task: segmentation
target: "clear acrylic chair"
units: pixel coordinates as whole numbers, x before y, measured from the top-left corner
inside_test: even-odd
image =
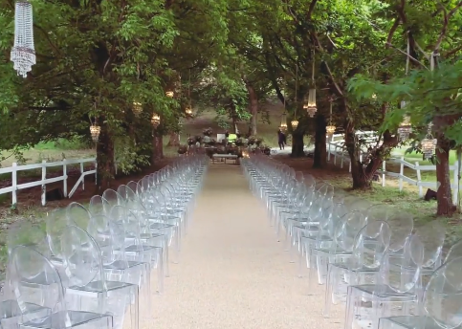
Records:
[[[95,311],[100,314],[112,314],[114,319],[114,328],[121,328],[124,321],[125,312],[128,305],[130,309],[131,329],[139,329],[139,314],[140,310],[139,301],[139,292],[140,288],[138,285],[120,281],[111,281],[107,280],[103,266],[103,254],[96,240],[82,228],[73,225],[69,225],[62,238],[62,252],[67,265],[67,273],[69,280],[69,286],[66,290],[66,300],[68,308],[88,312]]]
[[[407,314],[399,316],[381,317],[379,323],[379,329],[458,329],[462,327],[462,257],[457,257],[451,259],[436,270],[431,276],[425,290],[423,299],[419,306],[418,314]]]
[[[66,290],[62,285],[60,276],[54,267],[45,256],[33,249],[23,246],[16,246],[12,252],[8,266],[8,283],[9,287],[7,291],[12,293],[11,297],[17,301],[21,314],[21,319],[18,328],[23,329],[33,329],[37,328],[46,329],[83,328],[113,328],[113,319],[111,315],[92,311],[78,311],[68,310],[65,299],[66,295]],[[35,312],[30,310],[37,310],[37,305],[42,308],[49,309],[48,314],[39,316],[41,312]],[[45,295],[40,292],[41,288],[45,286],[52,288],[53,292]],[[38,286],[36,282],[42,283]]]
[[[424,261],[424,246],[417,235],[413,235],[409,243],[406,247],[405,256],[400,258],[401,263],[400,266],[388,266],[388,258],[385,256],[384,265],[380,267],[376,283],[354,285],[348,286],[347,304],[345,320],[345,329],[358,328],[369,328],[376,329],[380,318],[385,317],[410,314],[417,306],[422,294],[421,272]]]
[[[108,209],[109,206],[107,201],[102,197],[98,195],[94,195],[90,200],[89,207],[89,209],[91,216],[96,215],[104,215]]]
[[[330,307],[331,303],[338,303],[338,301],[346,299],[347,291],[347,285],[356,285],[365,283],[376,282],[379,271],[385,260],[385,255],[389,248],[391,235],[391,230],[387,222],[383,221],[370,221],[356,235],[352,250],[352,255],[343,261],[328,264],[328,272],[325,293],[325,302],[323,314],[328,317],[330,313]]]
[[[91,217],[91,215],[89,211],[81,204],[76,202],[71,202],[66,208],[66,215],[67,219],[77,226],[82,228],[84,229],[86,228]]]

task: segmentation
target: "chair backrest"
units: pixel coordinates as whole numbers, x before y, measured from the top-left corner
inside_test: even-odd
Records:
[[[334,242],[337,248],[344,251],[351,252],[353,251],[356,236],[359,231],[367,224],[367,220],[364,214],[360,211],[351,211],[345,215],[343,219],[335,229],[334,237]]]
[[[81,287],[88,285],[91,281],[98,281],[101,285],[101,289],[106,290],[104,275],[102,269],[102,255],[100,247],[93,237],[85,230],[75,225],[69,225],[63,235],[62,241],[62,248],[63,257],[66,263],[67,267],[66,273],[68,274],[70,285],[73,285]]]
[[[46,221],[46,232],[48,244],[52,254],[60,258],[61,256],[61,242],[62,236],[67,227],[69,222],[66,216],[66,209],[56,209],[48,214]]]
[[[444,260],[444,263],[446,263],[456,258],[462,257],[462,238],[452,245],[447,254]]]
[[[349,258],[351,268],[356,269],[366,268],[371,269],[379,269],[384,263],[386,253],[389,247],[391,235],[391,230],[387,222],[383,221],[369,221],[358,233],[355,238],[351,259]]]
[[[124,200],[124,197],[122,196],[116,191],[112,189],[107,189],[103,192],[102,196],[108,203],[109,204],[111,208],[116,205],[122,204]]]
[[[129,188],[136,194],[139,188],[138,185],[138,183],[134,181],[131,181],[127,183],[127,187]]]
[[[91,217],[91,215],[89,211],[81,204],[76,202],[71,202],[66,208],[66,216],[68,220],[71,223],[76,225],[84,229],[86,228]]]
[[[397,252],[403,250],[409,238],[413,231],[414,227],[414,220],[412,215],[404,211],[395,210],[388,213],[386,221],[390,226],[392,234],[390,245],[390,252]]]
[[[446,229],[437,221],[433,221],[421,227],[418,227],[415,231],[415,236],[416,234],[424,245],[424,262],[423,267],[429,269],[435,269],[441,265],[441,259],[442,249],[445,241]]]
[[[90,200],[89,206],[89,210],[92,216],[101,215],[105,214],[107,212],[109,205],[107,201],[102,197],[98,195],[94,195]]]
[[[434,328],[438,327],[444,329],[454,329],[459,328],[462,324],[462,258],[458,257],[450,260],[437,269],[431,277],[426,287],[425,291],[423,307],[427,320],[433,322],[437,326],[425,326],[425,328]]]
[[[387,259],[387,265],[381,269],[380,276],[380,283],[392,290],[398,293],[404,293],[413,291],[417,293],[422,292],[421,273],[424,261],[424,246],[418,235],[412,235],[405,247],[404,254],[397,257],[392,253],[390,252]]]
[[[63,316],[52,317],[52,323],[48,325],[52,328],[64,328],[69,327],[70,321],[66,311],[65,298],[65,290],[62,284],[60,276],[57,271],[48,259],[42,254],[35,249],[23,246],[16,246],[11,253],[7,269],[7,279],[5,285],[5,291],[12,295],[4,297],[16,300],[22,316],[22,322],[25,322],[37,320],[37,312],[30,312],[29,306],[38,305],[50,309],[52,313],[59,313]],[[46,286],[51,292],[44,295],[39,286],[29,284],[39,282],[41,287]]]

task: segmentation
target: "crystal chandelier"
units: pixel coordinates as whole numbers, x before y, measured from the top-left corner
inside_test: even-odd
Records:
[[[141,113],[143,109],[142,108],[142,104],[139,102],[135,102],[137,101],[133,102],[133,109],[132,107],[133,113],[137,116],[139,116]]]
[[[432,124],[429,124],[426,137],[421,142],[422,153],[423,153],[425,159],[429,159],[433,157],[436,147],[437,140],[432,136],[431,131]]]
[[[15,30],[14,45],[11,51],[10,56],[11,60],[14,64],[14,69],[18,72],[16,73],[26,79],[27,73],[31,71],[32,66],[36,64],[36,59],[34,43],[33,28],[33,14],[32,5],[27,1],[22,0],[15,3]]]
[[[91,124],[90,127],[90,133],[93,141],[96,142],[98,141],[100,133],[101,133],[101,127],[95,124]]]
[[[294,130],[298,127],[299,123],[300,122],[296,119],[295,119],[291,121],[291,125]]]
[[[170,90],[166,91],[166,96],[170,98],[173,98],[174,96],[174,91]]]
[[[160,124],[161,120],[159,115],[156,113],[154,113],[151,119],[151,122],[154,128],[157,128]]]

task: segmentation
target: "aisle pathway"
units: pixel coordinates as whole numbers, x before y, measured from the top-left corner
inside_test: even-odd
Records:
[[[308,296],[306,279],[297,279],[297,264],[290,264],[288,254],[284,252],[282,244],[276,241],[275,232],[269,225],[265,210],[249,191],[248,186],[239,166],[227,164],[215,164],[210,167],[202,193],[199,197],[192,224],[187,236],[183,239],[183,249],[181,253],[180,264],[171,264],[170,269],[170,277],[166,279],[165,290],[163,296],[156,296],[153,302],[155,320],[149,328],[162,329],[317,329],[340,329],[343,318],[341,312],[336,311],[330,319],[325,319],[321,316],[324,288],[318,288],[313,296]]]

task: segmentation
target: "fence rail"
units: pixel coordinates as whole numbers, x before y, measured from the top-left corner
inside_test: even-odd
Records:
[[[63,195],[70,198],[77,190],[80,185],[83,191],[85,187],[84,178],[89,175],[95,174],[95,183],[96,181],[96,158],[87,158],[85,159],[74,159],[70,160],[64,159],[58,162],[48,162],[45,160],[41,163],[35,164],[19,165],[14,163],[9,167],[0,168],[0,174],[11,174],[11,186],[0,188],[0,195],[8,193],[11,193],[12,203],[13,205],[17,204],[17,191],[31,188],[41,186],[41,203],[44,207],[46,203],[46,187],[47,185],[59,182],[63,182]],[[18,184],[18,172],[25,171],[36,170],[41,168],[41,179],[39,180]],[[80,165],[80,176],[68,194],[68,174],[67,170],[70,165]],[[62,167],[62,175],[58,177],[47,178],[47,168],[54,168],[57,167]],[[85,170],[85,163],[90,163],[94,165],[94,169]]]
[[[439,182],[432,182],[422,181],[422,171],[436,171],[436,165],[421,165],[417,160],[414,164],[405,160],[403,156],[399,158],[392,158],[382,162],[381,170],[377,170],[377,174],[381,175],[381,182],[382,186],[386,186],[386,176],[398,179],[400,192],[404,188],[403,183],[407,183],[419,187],[419,197],[424,197],[424,188],[429,188],[435,190],[437,190],[440,184]],[[343,168],[346,162],[349,164],[349,170],[351,173],[351,166],[350,159],[344,148],[344,139],[339,139],[337,135],[337,139],[333,139],[327,143],[327,157],[328,161]],[[449,167],[453,177],[451,185],[454,205],[458,203],[459,191],[459,178],[458,180],[459,170],[457,163]],[[400,168],[399,173],[397,172],[387,170],[387,163],[392,164],[399,165]],[[405,175],[405,168],[408,168],[416,172],[416,179],[414,179]],[[360,154],[360,161],[362,161],[364,154]]]

